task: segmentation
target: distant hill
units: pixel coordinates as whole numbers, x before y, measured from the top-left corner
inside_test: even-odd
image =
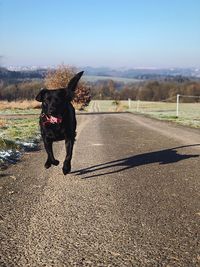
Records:
[[[5,68],[0,67],[0,79],[6,80],[21,79],[21,80],[26,79],[42,79],[47,70],[43,70],[25,71],[11,71]]]
[[[0,68],[0,79],[7,77],[10,75],[10,71],[5,68],[1,67]]]
[[[85,74],[91,76],[91,75],[96,76],[118,77],[119,77],[144,80],[155,79],[165,79],[166,77],[170,77],[172,78],[176,76],[191,77],[196,78],[200,78],[200,69],[190,68],[174,68],[166,69],[142,68],[126,69],[122,69],[100,68],[87,67],[83,68],[85,70]]]
[[[78,68],[81,70],[84,70],[84,79],[89,82],[93,82],[99,80],[104,80],[109,79],[126,83],[131,83],[139,81],[151,80],[166,81],[175,81],[182,82],[190,80],[200,80],[200,69],[189,68],[185,69],[181,68],[167,69],[157,69],[139,68],[127,69],[123,68],[119,69],[115,69],[104,67],[100,68],[96,68],[87,66],[87,67]],[[49,69],[50,68],[44,68],[34,69],[30,66],[25,68],[21,67],[17,67],[16,70],[12,67],[10,70],[5,68],[0,67],[0,80],[7,80],[11,81],[15,80],[34,79],[43,79]]]

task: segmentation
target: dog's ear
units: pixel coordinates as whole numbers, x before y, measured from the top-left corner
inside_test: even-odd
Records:
[[[44,94],[49,90],[42,88],[41,88],[40,92],[38,94],[35,99],[39,102],[42,102],[44,97]]]
[[[71,91],[75,91],[77,85],[79,80],[80,80],[81,76],[83,75],[84,71],[82,71],[78,73],[69,81],[67,88],[68,89]]]

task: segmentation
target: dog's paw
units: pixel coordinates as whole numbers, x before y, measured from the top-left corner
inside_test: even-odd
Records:
[[[44,166],[45,166],[46,170],[47,169],[51,167],[51,162],[50,162],[47,160]]]
[[[59,164],[59,161],[58,160],[54,160],[53,162],[52,160],[52,164],[56,166],[60,165]]]
[[[69,173],[70,173],[71,169],[71,164],[70,163],[68,164],[64,164],[62,169],[63,171],[64,176],[65,175]]]

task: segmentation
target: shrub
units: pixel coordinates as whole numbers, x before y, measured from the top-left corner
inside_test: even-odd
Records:
[[[49,89],[66,88],[66,87],[70,80],[76,73],[75,68],[69,67],[64,65],[60,65],[56,70],[50,70],[47,74],[45,78],[45,86]],[[90,89],[86,84],[85,82],[81,81],[80,80],[76,89],[72,104],[76,107],[75,108],[80,110],[89,105],[90,99],[91,101]]]

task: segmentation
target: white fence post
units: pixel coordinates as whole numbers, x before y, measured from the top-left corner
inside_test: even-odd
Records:
[[[128,104],[129,110],[131,107],[131,100],[132,99],[128,98]]]
[[[179,104],[180,98],[180,94],[177,94],[177,98],[176,111],[176,116],[178,119],[179,115]]]

